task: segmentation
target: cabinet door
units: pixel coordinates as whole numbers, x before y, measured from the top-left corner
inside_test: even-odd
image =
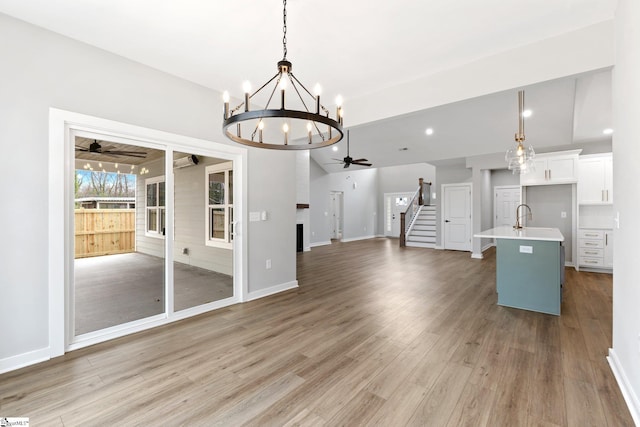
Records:
[[[534,159],[533,163],[534,165],[534,170],[521,175],[520,178],[521,185],[529,185],[544,184],[546,183],[547,173],[546,171],[547,167],[547,159]]]
[[[604,185],[605,167],[604,159],[599,158],[593,159],[580,159],[579,164],[578,202],[582,204],[596,204],[603,203],[605,199]]]
[[[604,267],[609,268],[613,268],[613,234],[612,230],[606,230],[604,234],[605,238],[604,245]]]
[[[604,159],[604,183],[605,201],[608,203],[613,203],[613,186],[612,181],[613,181],[612,158],[610,157]]]
[[[547,174],[547,180],[555,183],[558,182],[575,182],[577,177],[576,158],[559,157],[561,158],[552,158],[548,159],[547,166],[548,171]]]

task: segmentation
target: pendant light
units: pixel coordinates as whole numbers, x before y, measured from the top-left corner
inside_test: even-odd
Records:
[[[508,150],[505,155],[505,159],[508,164],[508,169],[513,171],[514,175],[516,172],[524,174],[536,169],[533,161],[535,154],[532,146],[525,147],[523,143],[525,141],[524,128],[524,91],[520,90],[518,93],[518,133],[515,134],[515,141],[517,142],[517,146]]]

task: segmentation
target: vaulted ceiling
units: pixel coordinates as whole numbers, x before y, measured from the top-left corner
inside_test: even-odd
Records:
[[[297,77],[311,85],[321,82],[325,99],[332,99],[340,92],[348,106],[349,100],[498,53],[610,19],[615,11],[616,0],[464,0],[452,1],[290,0],[288,4],[287,57],[293,62]],[[0,0],[0,12],[7,14],[218,91],[228,90],[239,93],[242,81],[263,82],[276,72],[276,61],[282,58],[282,2],[274,0],[184,0],[180,1],[160,0],[56,0]],[[517,127],[516,89],[362,124],[351,128],[351,153],[353,157],[367,157],[376,167],[419,162],[438,162],[471,155],[504,151],[510,145]],[[527,142],[543,147],[601,140],[603,128],[611,127],[610,71],[562,79],[526,87],[526,104],[534,113],[526,122]],[[340,165],[328,165],[333,157],[344,157],[346,146],[341,142],[336,153],[329,148],[312,151],[312,157],[328,171],[342,170]],[[434,129],[432,136],[424,135],[427,127]]]

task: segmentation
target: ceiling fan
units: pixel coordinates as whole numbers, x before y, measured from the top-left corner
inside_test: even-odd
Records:
[[[133,151],[119,150],[112,150],[107,147],[103,148],[95,139],[94,142],[90,144],[89,148],[78,146],[75,147],[75,150],[81,152],[86,152],[94,154],[102,154],[112,156],[124,156],[140,158],[146,158],[146,152]]]
[[[367,162],[369,161],[368,160],[364,158],[358,159],[353,159],[349,154],[349,130],[347,130],[347,156],[342,159],[343,160],[337,159],[333,159],[340,163],[340,164],[344,164],[344,168],[348,168],[351,164],[362,166],[372,166],[372,164]]]

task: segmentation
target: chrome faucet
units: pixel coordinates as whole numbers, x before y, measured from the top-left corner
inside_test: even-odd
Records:
[[[512,228],[517,229],[522,229],[523,227],[521,224],[520,220],[522,216],[519,212],[520,208],[525,206],[528,210],[528,215],[527,215],[529,219],[532,219],[532,212],[530,207],[526,204],[520,204],[516,209],[516,225]]]

